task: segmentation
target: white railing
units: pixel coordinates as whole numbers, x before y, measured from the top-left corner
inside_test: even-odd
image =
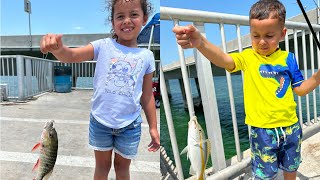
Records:
[[[196,65],[197,73],[207,130],[208,137],[212,143],[211,152],[212,156],[212,171],[215,173],[207,179],[226,179],[237,174],[250,164],[250,158],[243,159],[241,154],[234,98],[231,79],[231,75],[226,72],[232,118],[236,148],[238,163],[227,168],[224,154],[224,150],[221,132],[220,122],[212,73],[211,64],[196,48],[193,52]],[[235,48],[240,52],[246,47],[242,44],[240,27],[245,26],[249,26],[249,18],[245,16],[202,11],[182,9],[166,7],[160,7],[161,21],[166,20],[173,21],[173,26],[178,25],[179,21],[192,22],[200,31],[206,37],[205,24],[218,24],[220,28],[220,32],[212,32],[215,34],[220,34],[222,45],[222,50],[227,53],[227,44],[225,34],[225,24],[234,25],[237,36],[238,47]],[[294,46],[294,52],[297,58],[298,63],[303,61],[304,76],[306,80],[310,74],[307,74],[307,46],[305,36],[309,31],[307,23],[289,22],[287,21],[285,25],[288,29],[293,31],[294,34],[286,35],[285,40],[285,49],[289,51],[290,46]],[[165,75],[161,75],[162,97],[169,128],[169,132],[175,161],[177,166],[179,179],[184,179],[181,168],[181,162],[179,156],[178,148],[176,140],[175,133],[170,132],[174,130],[171,113],[166,111],[171,110],[167,94],[162,91],[166,90]],[[319,108],[320,104],[317,100],[317,95],[320,100],[320,88],[318,94],[315,89],[312,93],[313,95],[313,109],[315,121],[311,122],[309,103],[309,95],[306,96],[306,105],[302,106],[300,96],[298,99],[299,115],[299,119],[301,123],[303,122],[302,113],[302,108],[307,108],[307,124],[313,128],[304,128],[304,134],[311,134],[319,131],[319,127],[320,122],[317,122],[317,107]],[[188,75],[185,69],[186,64],[183,51],[178,44],[178,49],[180,62],[180,66],[187,98],[188,108],[190,116],[194,113],[193,105],[190,90]],[[315,58],[313,48],[313,41],[310,41],[310,46],[312,50],[309,50],[312,73],[315,73],[314,58],[317,59],[318,69],[320,68],[320,54],[318,48],[316,58]],[[298,36],[302,36],[302,47],[303,59],[299,59],[299,47]],[[319,39],[320,25],[312,25]],[[293,40],[294,44],[289,44],[289,40]],[[308,36],[312,39],[312,33]]]
[[[86,61],[78,63],[63,63],[59,61],[33,57],[18,55],[12,55],[8,56],[0,56],[1,60],[0,75],[0,83],[6,86],[8,90],[8,98],[10,99],[25,100],[31,97],[45,92],[54,90],[54,66],[67,66],[71,67],[72,72],[71,76],[72,80],[72,88],[81,89],[93,89],[93,79],[95,71],[96,65],[96,61]],[[156,60],[157,68],[160,61]]]
[[[78,89],[93,89],[93,79],[95,71],[96,65],[96,61],[86,61],[78,63],[64,63],[57,61],[55,61],[54,65],[57,66],[67,66],[71,67],[72,71],[72,87]]]
[[[93,78],[95,70],[96,61],[87,61],[80,63],[62,63],[58,61],[26,56],[16,55],[12,55],[8,56],[1,56],[0,80],[0,84],[6,85],[9,99],[15,99],[23,101],[31,97],[45,92],[54,90],[54,70],[53,72],[55,66],[70,66],[72,69],[72,87],[82,89],[93,89]]]
[[[1,68],[0,70],[1,84],[6,84],[8,91],[8,98],[15,99],[20,100],[18,101],[23,101],[30,97],[40,94],[47,91],[53,90],[53,74],[52,76],[53,61],[44,59],[26,56],[17,55],[15,56],[1,56]]]

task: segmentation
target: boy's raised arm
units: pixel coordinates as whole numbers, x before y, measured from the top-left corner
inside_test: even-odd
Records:
[[[40,42],[40,49],[42,53],[46,54],[50,51],[56,58],[62,62],[68,63],[75,62],[79,62],[93,59],[94,55],[94,51],[93,46],[89,44],[83,47],[75,48],[70,48],[62,44],[62,36],[60,33],[59,35],[53,34],[46,34],[48,35],[43,36]]]
[[[188,48],[196,48],[208,59],[214,64],[217,66],[224,68],[228,70],[232,70],[235,68],[235,64],[233,60],[229,55],[225,53],[216,46],[209,42],[205,37],[201,35],[200,31],[192,25],[187,25],[189,26],[174,26],[173,31],[176,35],[177,42],[181,47],[185,49]]]
[[[300,96],[304,96],[312,91],[319,86],[320,82],[320,70],[319,70],[308,79],[303,82],[300,86],[293,88],[293,90],[296,94]]]

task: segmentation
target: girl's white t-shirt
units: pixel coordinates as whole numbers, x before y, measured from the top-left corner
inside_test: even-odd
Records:
[[[93,83],[94,91],[92,99],[92,107],[91,112],[96,120],[107,127],[115,129],[119,129],[132,123],[140,114],[141,109],[140,100],[142,93],[143,77],[147,74],[152,73],[155,69],[155,62],[153,53],[149,50],[144,48],[133,48],[121,45],[113,39],[106,38],[91,42],[94,48],[94,60],[97,60]]]

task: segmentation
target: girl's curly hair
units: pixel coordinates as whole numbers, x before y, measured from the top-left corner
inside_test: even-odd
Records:
[[[106,0],[107,7],[106,8],[110,13],[110,14],[106,22],[109,23],[111,23],[114,17],[114,8],[115,4],[119,1],[124,1],[122,0]],[[141,5],[142,11],[143,9],[144,16],[150,17],[148,16],[153,12],[153,8],[151,3],[147,0],[139,0]],[[117,40],[118,38],[118,37],[113,28],[112,28],[110,32],[112,36],[112,38]],[[126,2],[129,1],[136,1],[134,0],[126,0]]]

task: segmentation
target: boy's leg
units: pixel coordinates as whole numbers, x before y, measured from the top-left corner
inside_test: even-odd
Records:
[[[95,163],[96,161],[94,176],[94,180],[104,180],[108,179],[108,175],[111,167],[111,162],[112,150],[108,151],[99,151],[95,150],[94,152],[95,156]]]
[[[285,180],[296,180],[296,176],[297,172],[289,172],[283,171],[284,179]]]
[[[123,158],[123,157],[116,153],[115,154],[114,165],[116,176],[116,180],[129,180],[130,178],[130,176],[129,169],[131,161],[130,159]]]
[[[251,156],[252,174],[253,178],[261,180],[261,179],[266,180],[272,179],[276,177],[278,170],[278,164],[277,153],[279,149],[277,145],[277,138],[276,134],[273,129],[266,129],[262,128],[252,127],[251,130],[250,142],[251,144]]]
[[[286,135],[286,137],[281,147],[281,151],[279,153],[280,164],[279,165],[281,170],[282,168],[283,172],[283,173],[285,180],[291,180],[291,179],[295,180],[296,178],[297,171],[300,165],[301,161],[301,152],[302,134],[302,130],[300,125],[298,121],[297,123],[291,126],[283,128]]]

